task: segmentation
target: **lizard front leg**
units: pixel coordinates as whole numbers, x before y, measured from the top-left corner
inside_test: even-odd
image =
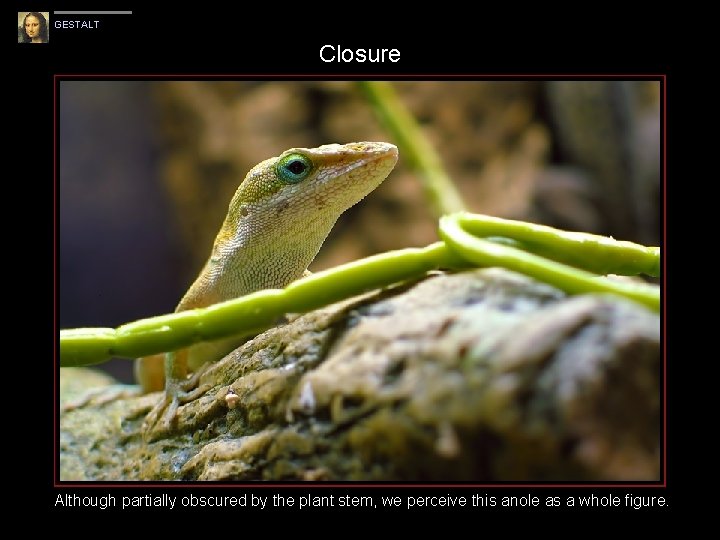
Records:
[[[201,375],[205,370],[207,363],[188,378],[187,348],[179,351],[167,353],[164,360],[165,370],[165,390],[161,399],[148,414],[144,422],[142,430],[146,441],[152,441],[161,438],[171,432],[179,406],[196,399],[207,391],[211,385],[206,384],[198,386]]]

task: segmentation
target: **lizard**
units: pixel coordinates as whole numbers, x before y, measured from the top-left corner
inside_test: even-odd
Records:
[[[204,307],[269,288],[282,288],[304,275],[340,215],[378,187],[394,168],[398,158],[398,150],[395,145],[383,142],[358,142],[346,144],[328,144],[313,148],[292,148],[275,157],[264,160],[252,168],[238,187],[229,205],[228,212],[214,242],[209,258],[195,280],[177,305],[175,312]],[[180,405],[191,401],[209,389],[197,384],[205,366],[220,359],[245,340],[231,338],[207,343],[198,343],[184,349],[137,359],[135,365],[135,375],[143,393],[165,389],[163,396],[146,417],[143,427],[147,439],[169,431]]]

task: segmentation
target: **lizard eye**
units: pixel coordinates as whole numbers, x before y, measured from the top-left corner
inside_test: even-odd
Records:
[[[309,158],[301,154],[290,154],[279,161],[276,167],[277,174],[281,179],[287,183],[293,184],[298,183],[308,177],[312,169],[312,163]]]

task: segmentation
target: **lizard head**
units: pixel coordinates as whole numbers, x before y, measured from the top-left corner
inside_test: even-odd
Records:
[[[382,142],[357,142],[343,145],[337,144],[324,145],[317,148],[292,148],[275,157],[265,160],[252,168],[238,188],[231,202],[227,218],[215,244],[240,246],[257,239],[265,239],[269,244],[280,243],[280,234],[286,240],[293,235],[302,235],[293,241],[311,241],[305,238],[311,236],[318,249],[340,215],[375,189],[388,175],[397,161],[398,153],[396,146]]]

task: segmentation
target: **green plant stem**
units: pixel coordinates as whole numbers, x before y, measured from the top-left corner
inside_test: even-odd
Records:
[[[285,288],[265,290],[205,308],[185,311],[136,321],[116,328],[88,328],[60,330],[60,364],[65,367],[96,364],[114,356],[133,358],[180,349],[194,343],[234,336],[254,335],[272,326],[284,313],[302,313],[371,290],[421,276],[433,269],[457,269],[475,266],[499,266],[523,273],[573,294],[584,293],[610,293],[628,298],[656,311],[660,308],[660,287],[639,283],[625,283],[598,276],[590,272],[608,272],[631,275],[640,273],[659,275],[660,249],[583,233],[570,233],[534,224],[461,212],[441,218],[439,232],[443,240],[422,248],[410,248],[380,254],[317,273],[296,281]]]
[[[609,279],[517,248],[486,240],[472,234],[466,229],[488,231],[502,235],[517,232],[520,239],[541,239],[554,247],[545,250],[562,253],[562,249],[574,248],[578,253],[572,253],[572,259],[579,258],[582,252],[601,260],[600,265],[593,259],[587,259],[584,266],[589,269],[613,267],[612,262],[625,273],[634,274],[643,272],[646,266],[655,267],[648,257],[638,257],[638,252],[647,255],[647,251],[657,248],[648,248],[627,242],[615,242],[607,238],[581,233],[566,233],[547,227],[528,224],[520,231],[517,222],[467,214],[458,214],[440,218],[440,234],[447,245],[466,259],[480,266],[499,266],[531,276],[571,294],[586,293],[609,293],[626,297],[659,312],[660,300],[658,287],[641,283],[631,283]]]

